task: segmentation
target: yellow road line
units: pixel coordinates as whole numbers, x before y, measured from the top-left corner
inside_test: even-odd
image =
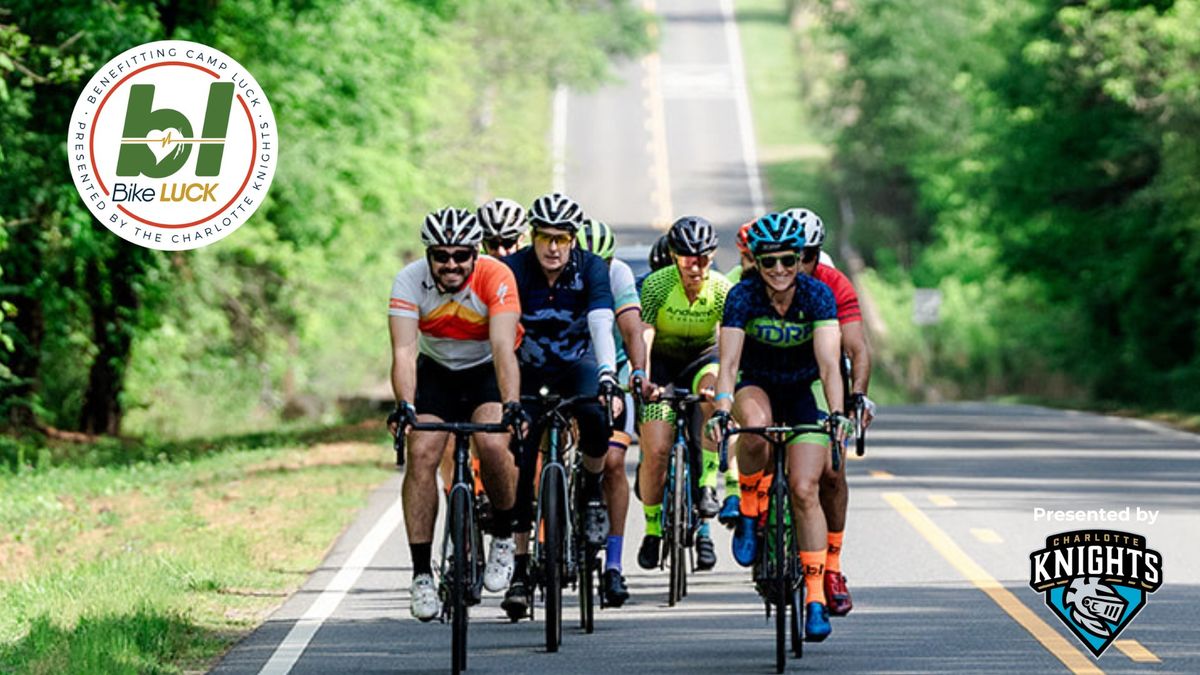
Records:
[[[952,507],[957,506],[956,501],[951,497],[947,495],[932,494],[928,496],[929,501],[935,505],[941,507]]]
[[[1159,658],[1135,639],[1114,640],[1114,645],[1131,660],[1138,663],[1162,663]]]
[[[894,478],[894,475],[888,472],[880,470],[873,470],[869,473],[871,477],[882,480],[890,480]]]
[[[970,528],[970,532],[980,541],[984,543],[995,544],[1003,543],[1003,539],[993,530],[985,528]]]
[[[1071,644],[1019,600],[963,551],[951,538],[901,493],[884,493],[882,498],[905,518],[937,551],[969,581],[988,596],[1073,673],[1102,674],[1101,670],[1086,656]]]

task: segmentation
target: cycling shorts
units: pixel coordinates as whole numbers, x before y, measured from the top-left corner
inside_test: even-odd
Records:
[[[414,406],[419,414],[432,414],[446,422],[469,422],[478,407],[486,403],[501,401],[494,364],[490,362],[460,370],[451,370],[423,354],[417,358],[417,387]]]
[[[738,391],[749,386],[755,386],[764,391],[771,405],[772,417],[772,425],[784,426],[789,425],[817,424],[823,421],[827,415],[819,409],[811,386],[793,385],[764,385],[744,378],[735,385]],[[822,432],[800,434],[793,442],[811,443],[822,445],[829,443],[829,436]]]

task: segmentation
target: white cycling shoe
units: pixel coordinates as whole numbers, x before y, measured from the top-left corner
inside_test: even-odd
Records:
[[[440,600],[435,582],[431,574],[422,574],[414,577],[412,583],[410,591],[411,601],[410,609],[413,617],[423,622],[427,622],[437,617],[441,612]]]
[[[492,538],[490,550],[484,573],[484,587],[491,592],[496,592],[504,590],[509,586],[514,572],[515,562],[515,544],[512,537],[506,538]]]

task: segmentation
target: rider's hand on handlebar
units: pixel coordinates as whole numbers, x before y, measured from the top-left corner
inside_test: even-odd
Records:
[[[510,401],[503,404],[503,413],[501,423],[517,431],[519,436],[523,437],[528,434],[531,421],[527,413],[519,401]]]
[[[705,433],[706,437],[719,444],[727,434],[729,430],[735,424],[729,412],[722,410],[715,410],[705,425]]]
[[[400,401],[392,412],[387,418],[387,425],[390,433],[394,436],[398,436],[406,432],[407,428],[416,423],[417,419],[417,414],[415,408],[408,401]]]
[[[854,424],[853,420],[840,411],[830,414],[829,421],[833,434],[834,432],[836,442],[840,444],[844,442],[846,437],[854,433]]]
[[[599,374],[599,382],[600,400],[602,405],[611,405],[610,415],[615,418],[620,415],[623,408],[624,400],[623,392],[620,388],[617,378],[611,371],[605,370]]]

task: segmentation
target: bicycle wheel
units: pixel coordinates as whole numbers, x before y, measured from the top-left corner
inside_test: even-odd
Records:
[[[550,470],[545,473],[542,489],[542,528],[544,539],[544,560],[543,575],[545,598],[545,634],[547,651],[551,653],[557,652],[561,642],[562,631],[563,551],[563,534],[564,530],[563,509],[563,495],[565,487],[562,483],[562,473],[555,470]]]
[[[791,594],[791,631],[792,649],[794,657],[798,659],[803,658],[803,633],[802,628],[803,622],[804,600],[804,591],[801,583],[801,587],[793,587]]]
[[[685,590],[686,578],[686,557],[684,549],[688,516],[684,511],[686,502],[684,490],[688,489],[685,463],[686,459],[685,447],[677,443],[672,450],[672,476],[670,514],[669,518],[670,540],[669,558],[670,568],[669,606],[673,606],[682,599]]]
[[[467,597],[469,581],[469,569],[471,553],[467,549],[470,509],[469,495],[464,489],[453,490],[450,499],[450,514],[453,557],[451,568],[450,594],[452,625],[452,672],[458,673],[466,670],[466,649],[468,616]]]
[[[592,546],[582,541],[579,549],[582,553],[578,568],[580,600],[581,626],[588,635],[594,632],[594,601],[595,595],[594,572],[596,568],[595,553]]]
[[[787,621],[788,609],[791,598],[787,556],[785,512],[787,507],[786,494],[786,480],[781,476],[776,476],[771,491],[770,508],[774,514],[772,550],[774,557],[774,577],[772,581],[772,590],[776,628],[776,673],[782,673],[786,666],[788,631]]]

